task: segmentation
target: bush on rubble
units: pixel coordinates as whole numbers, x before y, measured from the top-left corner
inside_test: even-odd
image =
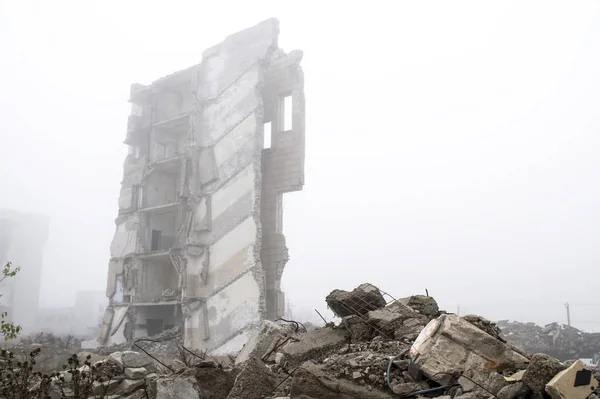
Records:
[[[0,397],[8,399],[35,399],[58,398],[63,399],[106,398],[116,375],[115,371],[105,363],[90,364],[91,354],[85,360],[81,359],[75,354],[67,358],[67,364],[63,365],[63,371],[46,374],[35,370],[36,359],[42,350],[38,347],[25,356],[16,356],[11,352],[4,349],[0,351]]]

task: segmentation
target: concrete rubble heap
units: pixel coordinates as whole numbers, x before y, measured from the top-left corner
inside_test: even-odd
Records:
[[[285,299],[279,283],[289,255],[282,229],[282,198],[285,193],[301,190],[304,184],[305,121],[304,76],[300,65],[304,54],[299,49],[287,53],[278,47],[279,23],[274,18],[227,37],[223,42],[204,51],[199,64],[164,77],[147,86],[133,84],[130,93],[132,111],[129,117],[125,142],[130,148],[125,160],[115,235],[112,241],[106,292],[109,302],[98,337],[99,345],[109,346],[157,334],[182,324],[183,341],[187,347],[223,354],[238,350],[244,345],[253,329],[266,319],[274,320],[284,315]]]
[[[545,353],[564,361],[583,358],[592,359],[596,364],[600,359],[600,333],[587,333],[579,330],[571,326],[552,323],[542,327],[532,323],[523,323],[503,320],[498,323],[506,339],[529,353]]]
[[[243,349],[229,356],[219,356],[195,351],[192,355],[165,363],[164,357],[158,361],[157,352],[169,348],[162,343],[175,341],[179,347],[176,330],[155,339],[146,346],[147,354],[113,346],[104,350],[122,349],[99,359],[97,364],[107,364],[118,372],[118,377],[104,383],[109,388],[110,398],[143,398],[156,399],[179,398],[247,399],[272,398],[305,399],[375,399],[413,397],[430,397],[466,399],[543,399],[597,399],[599,370],[587,368],[581,361],[562,362],[546,354],[527,355],[503,339],[496,325],[482,317],[471,315],[462,317],[440,310],[432,297],[417,295],[397,300],[370,284],[363,284],[352,292],[334,291],[327,298],[327,304],[342,297],[346,304],[343,318],[319,328],[307,328],[297,321],[275,322],[264,320],[252,333]],[[366,298],[377,299],[368,301],[370,310],[354,307]]]

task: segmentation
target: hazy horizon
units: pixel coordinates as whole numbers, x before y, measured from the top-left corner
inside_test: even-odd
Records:
[[[4,50],[0,70],[0,169],[3,187],[0,207],[50,216],[50,236],[46,246],[41,298],[42,306],[70,306],[76,290],[104,290],[126,146],[123,142],[130,105],[127,101],[131,82],[147,83],[200,62],[203,51],[229,35],[273,16],[280,20],[280,46],[286,51],[302,49],[306,99],[306,179],[304,191],[284,196],[284,227],[290,258],[282,279],[286,296],[302,314],[326,310],[325,297],[334,288],[349,289],[367,281],[398,298],[428,291],[446,310],[480,314],[490,319],[566,323],[565,302],[570,303],[572,325],[591,331],[600,331],[594,272],[600,267],[600,186],[600,163],[596,153],[600,143],[600,3],[593,1],[374,3],[368,5],[296,4],[273,1],[210,3],[174,0],[168,3],[58,0],[53,2],[0,0],[0,46]]]

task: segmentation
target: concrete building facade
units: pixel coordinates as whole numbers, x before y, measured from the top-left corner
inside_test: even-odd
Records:
[[[116,231],[112,244],[106,293],[109,301],[99,336],[100,344],[110,344],[156,334],[175,326],[182,326],[185,346],[226,354],[239,349],[262,319],[274,319],[283,315],[286,301],[279,285],[288,254],[282,227],[282,196],[287,192],[301,190],[304,182],[305,122],[304,81],[301,66],[302,52],[297,50],[287,54],[278,47],[279,22],[271,19],[226,38],[223,42],[205,51],[200,64],[162,78],[147,86],[132,84],[130,101],[133,105],[125,142],[130,149],[125,161]]]
[[[20,270],[15,277],[4,280],[0,286],[0,312],[7,311],[9,320],[22,327],[24,334],[34,331],[38,311],[44,248],[49,232],[49,218],[43,215],[19,212],[12,210],[0,210],[0,266],[3,267],[9,260],[14,268],[18,267]]]

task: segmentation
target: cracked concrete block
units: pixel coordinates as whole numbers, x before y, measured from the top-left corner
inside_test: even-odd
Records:
[[[539,394],[544,393],[546,385],[556,374],[565,369],[565,366],[559,361],[546,354],[534,354],[531,358],[527,369],[522,378],[523,383],[535,392]]]
[[[513,351],[509,346],[463,319],[455,315],[443,315],[438,318],[430,321],[417,338],[411,348],[411,356],[416,364],[420,366],[423,373],[440,384],[447,383],[451,380],[450,374],[459,375],[466,371],[469,366],[473,372],[482,373],[488,375],[492,372],[515,371],[522,369],[528,362],[527,358]]]
[[[143,379],[134,379],[136,380],[128,379],[124,379],[119,385],[118,390],[124,393],[124,394],[128,394],[145,385],[145,380]]]
[[[194,378],[190,377],[191,378],[161,378],[156,381],[156,399],[200,399],[197,383]]]
[[[232,389],[226,399],[260,399],[273,392],[274,389],[279,382],[273,372],[259,359],[253,357],[246,362],[244,368],[238,375]]]
[[[284,337],[281,327],[274,323],[268,320],[264,320],[258,329],[255,329],[247,342],[237,356],[235,362],[236,365],[241,364],[247,361],[252,357],[262,358],[262,357],[274,341]]]
[[[370,311],[382,308],[386,305],[386,301],[378,288],[368,283],[364,283],[350,292],[342,290],[334,290],[325,298],[328,306],[337,316],[342,317],[353,315],[360,315],[368,313]]]
[[[488,361],[485,359],[471,352],[468,356],[464,366],[464,372],[458,381],[464,392],[469,392],[474,391],[482,393],[490,392],[495,394],[507,385],[509,384],[502,375],[494,371],[487,373],[486,369]]]
[[[129,379],[134,380],[143,378],[148,374],[147,370],[143,367],[134,368],[130,367],[126,367],[124,371],[125,376]]]
[[[584,399],[589,397],[598,387],[598,382],[594,377],[591,370],[590,372],[579,359],[568,368],[558,373],[546,384],[545,389],[548,394],[554,399]]]
[[[422,295],[415,295],[410,297],[404,298],[397,300],[415,310],[421,314],[431,317],[439,317],[439,308],[437,303],[433,297],[426,296]]]

